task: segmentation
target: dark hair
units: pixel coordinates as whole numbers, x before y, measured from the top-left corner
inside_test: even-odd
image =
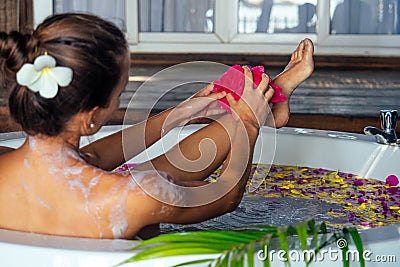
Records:
[[[42,134],[50,136],[55,136],[63,131],[66,123],[76,114],[81,111],[88,111],[95,107],[107,107],[113,90],[120,80],[122,73],[122,63],[127,51],[127,43],[123,33],[115,25],[96,16],[87,14],[65,13],[51,16],[42,22],[32,34],[23,34],[18,32],[0,33],[0,68],[1,74],[0,83],[6,88],[0,88],[10,90],[9,103],[10,112],[15,121],[19,123],[28,134]],[[18,85],[16,81],[16,72],[27,62],[32,63],[36,57],[45,53],[55,57],[58,66],[70,67],[73,71],[73,79],[68,87],[60,87],[56,97],[49,99],[44,98],[23,86]]]

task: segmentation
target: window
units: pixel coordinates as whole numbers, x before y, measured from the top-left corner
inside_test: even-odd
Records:
[[[315,33],[315,29],[317,20],[316,8],[317,0],[311,1],[284,1],[262,0],[239,0],[239,9],[238,32],[241,33]]]
[[[140,32],[187,32],[210,33],[214,32],[214,19],[213,19],[215,0],[146,0],[139,0],[139,16]]]
[[[399,1],[395,0],[350,0],[332,0],[330,4],[331,29],[330,34],[376,34],[385,35],[398,34],[398,23],[399,25],[398,16],[399,9],[398,5]]]
[[[69,0],[54,0],[53,13],[74,12],[88,12],[96,14],[114,23],[122,30],[126,32],[126,16],[125,11],[126,9],[125,4],[125,0],[104,1],[88,0],[71,1]]]
[[[132,51],[151,53],[251,53],[255,54],[290,53],[295,45],[302,39],[306,37],[310,38],[316,43],[316,54],[361,55],[400,55],[399,17],[399,0],[234,0],[118,0],[114,1],[104,0],[34,0],[36,24],[51,13],[74,11],[85,11],[95,13],[114,22],[127,33]]]

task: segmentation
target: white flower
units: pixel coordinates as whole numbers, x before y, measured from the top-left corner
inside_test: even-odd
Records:
[[[56,67],[56,61],[53,56],[47,55],[41,55],[35,59],[34,64],[26,63],[23,65],[21,69],[17,72],[16,77],[17,82],[19,85],[26,86],[34,92],[38,92],[43,97],[48,99],[53,98],[57,95],[58,91],[58,86],[64,87],[69,85],[72,80],[73,72],[71,68],[67,67]]]

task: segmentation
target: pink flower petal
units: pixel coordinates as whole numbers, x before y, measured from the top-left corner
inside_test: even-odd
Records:
[[[399,184],[399,182],[398,178],[394,175],[389,175],[386,179],[386,184],[390,186],[395,186]]]
[[[358,180],[354,180],[353,184],[357,186],[359,186],[363,185],[363,181],[359,179]]]

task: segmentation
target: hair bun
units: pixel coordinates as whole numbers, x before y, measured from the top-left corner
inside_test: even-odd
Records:
[[[27,48],[29,40],[31,39],[31,34],[23,34],[17,31],[13,31],[8,34],[4,32],[0,32],[0,85],[0,90],[4,91],[4,90],[8,91],[14,87],[12,85],[16,83],[15,78],[16,73],[22,66],[27,60],[28,54],[29,49]]]
[[[8,34],[4,32],[0,33],[0,59],[3,71],[7,74],[7,70],[14,73],[26,62],[27,52],[27,44],[31,36],[30,34],[23,34],[17,31],[13,31]]]

